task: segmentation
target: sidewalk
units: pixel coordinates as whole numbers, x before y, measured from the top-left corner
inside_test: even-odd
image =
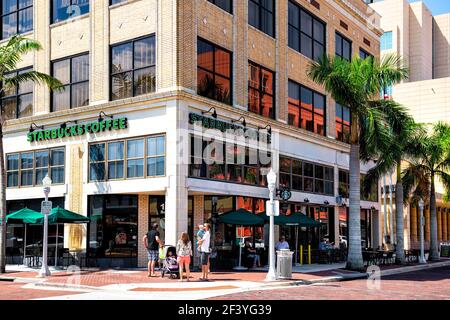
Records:
[[[369,274],[350,271],[343,269],[344,265],[314,265],[294,268],[293,279],[289,280],[270,282],[265,281],[266,272],[251,271],[247,272],[216,272],[211,274],[210,282],[199,282],[200,273],[192,273],[190,282],[181,282],[167,278],[147,278],[147,270],[100,270],[96,269],[82,270],[80,274],[75,274],[64,271],[53,270],[52,276],[45,279],[37,278],[37,270],[14,266],[7,266],[8,273],[0,276],[0,281],[11,281],[22,284],[28,289],[66,291],[69,297],[79,299],[121,299],[126,298],[135,299],[203,299],[219,295],[249,291],[273,287],[293,286],[342,281],[367,278]],[[450,260],[442,260],[442,261],[425,265],[395,266],[386,266],[381,269],[381,276],[396,274],[450,265]]]

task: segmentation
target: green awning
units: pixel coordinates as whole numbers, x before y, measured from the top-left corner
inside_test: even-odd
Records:
[[[276,226],[277,225],[287,225],[303,227],[320,227],[321,223],[311,218],[300,212],[296,212],[288,216],[284,215],[281,215],[274,218]],[[270,219],[271,218],[267,216],[265,212],[264,212],[259,215],[259,216],[263,217],[266,223],[269,223]]]
[[[49,220],[49,224],[63,224],[67,223],[69,224],[82,223],[86,223],[91,222],[89,218],[59,207],[57,207],[52,209],[51,213],[48,218]],[[43,223],[43,216],[39,221],[39,223]]]
[[[238,210],[229,212],[219,216],[219,220],[221,223],[240,226],[260,226],[264,225],[264,219],[259,216],[248,211],[244,209],[240,209]]]
[[[10,223],[11,224],[15,223],[24,224],[36,224],[40,223],[38,221],[43,218],[43,215],[39,212],[26,208],[24,208],[16,212],[10,214],[6,216],[6,223]]]

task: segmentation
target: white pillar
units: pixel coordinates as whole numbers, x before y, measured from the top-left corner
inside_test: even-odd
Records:
[[[188,121],[188,107],[181,102],[173,101],[167,105],[166,110],[167,123],[166,144],[167,148],[166,153],[166,174],[169,180],[169,185],[166,191],[166,244],[175,246],[181,233],[188,230],[188,196],[187,185],[189,148]]]

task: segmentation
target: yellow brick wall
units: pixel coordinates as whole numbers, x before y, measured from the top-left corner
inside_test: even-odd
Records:
[[[248,99],[248,60],[253,61],[275,72],[277,76],[276,87],[276,100],[277,118],[283,122],[287,121],[287,80],[291,79],[323,93],[323,89],[311,82],[306,75],[307,66],[311,61],[297,52],[288,48],[288,10],[287,1],[276,1],[276,37],[273,38],[248,25],[248,14],[247,1],[234,0],[233,14],[228,13],[206,0],[163,1],[151,0],[134,0],[109,7],[107,0],[91,2],[90,14],[49,26],[50,14],[50,0],[40,0],[34,11],[35,29],[31,36],[41,42],[45,49],[30,57],[26,57],[20,66],[30,65],[33,59],[35,70],[50,73],[50,61],[82,52],[91,52],[91,104],[107,103],[109,96],[109,48],[111,44],[133,39],[137,37],[155,33],[157,37],[157,90],[162,92],[181,87],[195,92],[196,86],[196,41],[197,35],[228,49],[233,52],[233,87],[234,105],[246,108]],[[360,46],[375,56],[379,56],[379,41],[368,34],[367,28],[362,21],[357,22],[356,14],[343,4],[338,2],[333,5],[324,0],[318,0],[320,11],[306,0],[293,0],[327,23],[327,52],[334,55],[334,35],[337,30],[353,41],[353,54],[357,56]],[[47,88],[37,88],[35,92],[35,114],[49,113],[50,108],[50,96]],[[334,101],[328,100],[328,127],[330,135],[334,135]],[[349,26],[347,31],[339,25],[342,19]],[[351,3],[360,9],[366,6],[352,0]],[[364,37],[371,41],[370,47],[363,43]]]
[[[154,33],[156,33],[157,27],[158,15],[157,0],[140,0],[138,1],[130,1],[130,2],[111,7],[109,17],[110,43],[112,44],[147,35]],[[163,3],[166,1],[158,1]],[[100,3],[103,1],[97,1]]]
[[[83,15],[83,16],[58,23],[50,27],[51,46],[50,44],[51,52],[51,60],[54,60],[90,51],[91,44],[90,37],[90,15]]]
[[[186,88],[195,92],[196,90],[196,65],[191,62],[196,61],[196,6],[197,0],[186,0],[178,2],[178,17],[177,21],[178,25],[177,29],[179,36],[177,40],[178,52],[178,64],[179,66],[177,70],[177,86]]]
[[[204,0],[197,0],[197,16],[198,36],[208,40],[233,52],[233,16],[209,2]]]
[[[70,168],[68,172],[70,177],[69,180],[69,190],[68,209],[76,213],[83,215],[88,215],[83,210],[82,202],[83,194],[83,144],[78,144],[76,145],[72,145],[66,149],[70,153],[69,156],[70,160],[69,164]],[[68,246],[70,250],[79,250],[86,246],[82,243],[86,236],[86,225],[69,225],[67,226],[70,237],[66,237],[69,241]]]
[[[195,243],[196,245],[196,235],[199,230],[198,227],[201,224],[205,223],[204,218],[204,196],[194,196],[194,239],[192,239],[193,248],[194,260],[195,265],[199,265],[199,255]]]
[[[144,236],[147,234],[149,225],[149,195],[139,195],[138,204],[138,263],[138,267],[146,267],[148,263],[148,255],[147,250],[144,245],[143,240]]]

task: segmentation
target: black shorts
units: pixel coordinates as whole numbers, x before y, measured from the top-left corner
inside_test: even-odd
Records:
[[[201,255],[201,265],[204,266],[208,265],[210,253],[202,252]]]

